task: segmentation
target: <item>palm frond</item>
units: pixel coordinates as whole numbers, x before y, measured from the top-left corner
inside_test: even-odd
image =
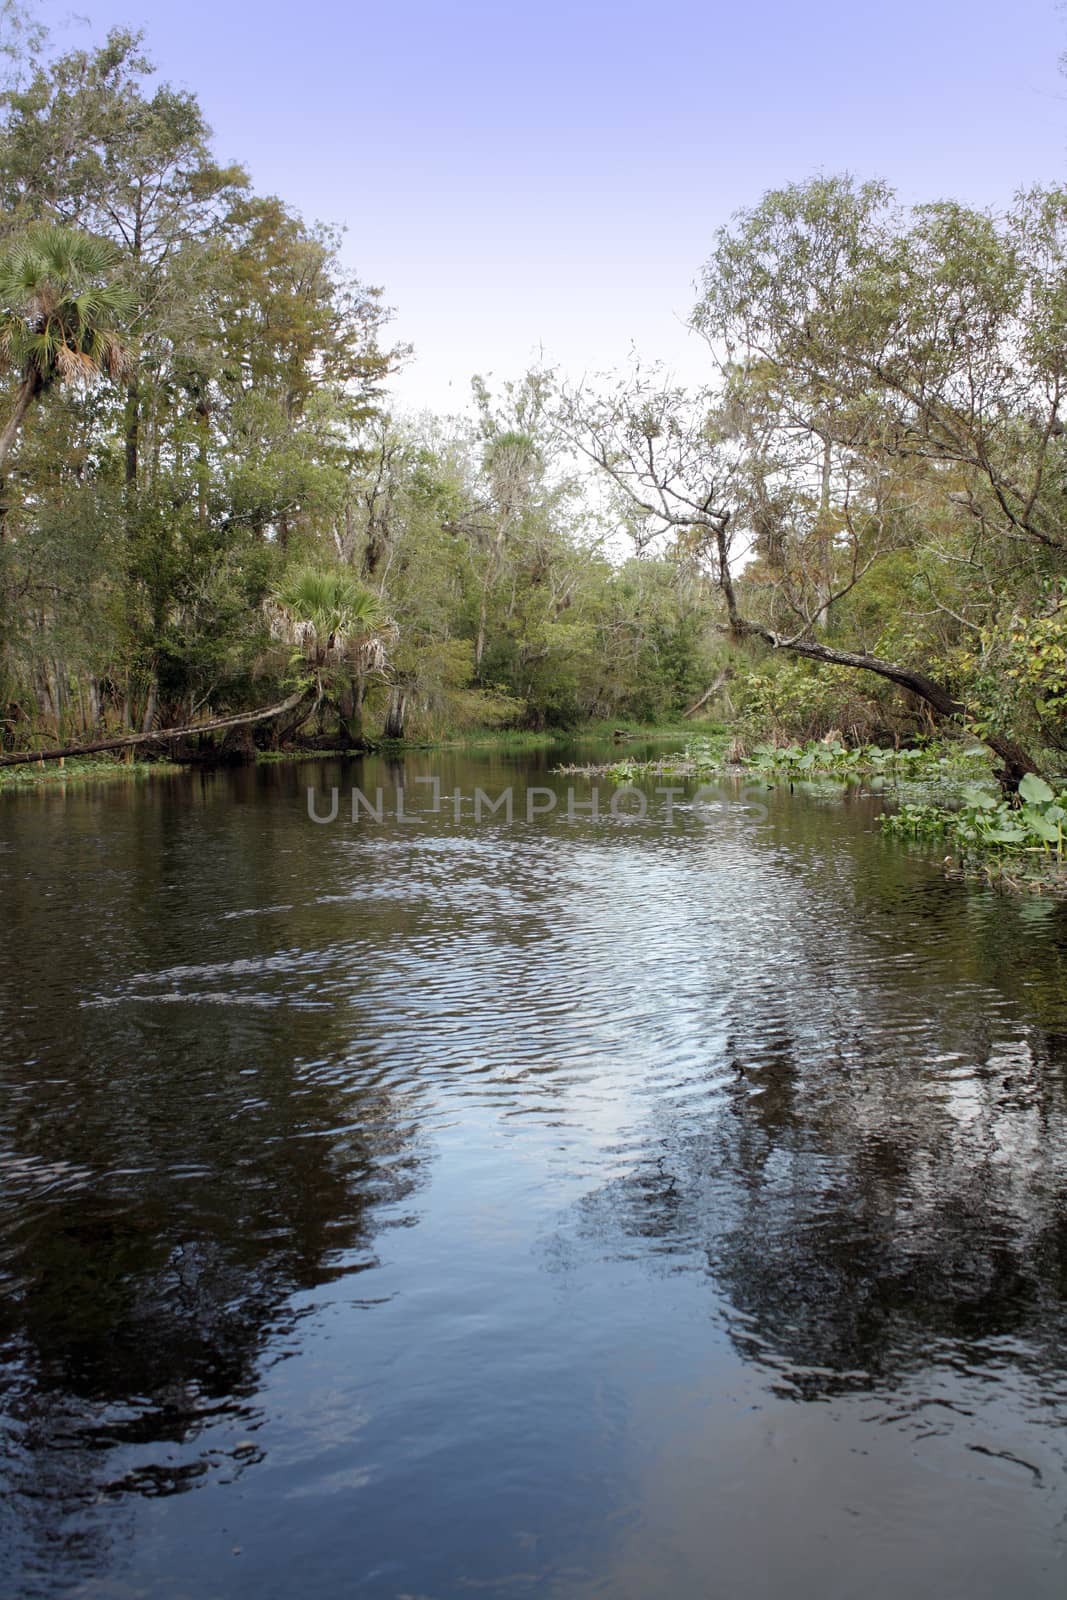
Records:
[[[112,278],[122,256],[114,245],[71,228],[36,225],[17,238],[0,257],[0,364],[20,371],[35,370],[45,387],[55,380],[89,383],[103,373],[114,379],[127,375],[128,361],[120,330],[133,316],[136,302],[130,292]]]
[[[266,612],[273,636],[298,649],[309,663],[319,667],[346,661],[368,671],[384,671],[388,648],[396,636],[396,625],[387,615],[380,599],[364,586],[346,568],[308,565],[290,571],[267,603]]]

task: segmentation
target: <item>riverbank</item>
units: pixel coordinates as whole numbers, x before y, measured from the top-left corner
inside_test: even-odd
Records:
[[[962,877],[979,877],[993,886],[1013,892],[1067,895],[1067,796],[1039,777],[1028,773],[1011,801],[973,784],[965,787],[956,806],[908,802],[882,820],[885,833],[906,839],[949,844],[953,853],[944,859],[945,869]]]
[[[126,761],[115,755],[102,754],[6,768],[0,768],[0,793],[116,781],[143,781],[149,777],[178,774],[184,768],[167,759]]]
[[[677,741],[693,736],[691,727],[647,725],[623,721],[590,723],[574,730],[479,730],[437,738],[393,741],[371,739],[366,752],[316,747],[302,747],[256,753],[256,765],[344,758],[363,754],[402,754],[419,750],[497,749],[518,751],[544,749],[581,742],[603,740],[624,747],[629,741]],[[164,758],[127,760],[120,754],[103,754],[0,768],[0,792],[125,779],[142,779],[188,771],[189,767]]]
[[[603,721],[573,730],[484,730],[436,740],[373,741],[366,755],[400,756],[417,751],[528,751],[602,742],[618,749],[614,759],[595,765],[559,764],[557,774],[608,778],[623,784],[656,777],[708,781],[723,777],[823,790],[858,788],[883,796],[887,806],[880,821],[884,836],[915,847],[945,851],[942,863],[946,874],[984,882],[1005,892],[1067,896],[1067,799],[1039,779],[1016,806],[998,796],[990,753],[982,746],[955,740],[898,750],[867,746],[849,748],[837,740],[746,749],[721,726],[703,730]],[[0,769],[0,793],[81,786],[94,783],[138,782],[190,770],[170,760],[125,759],[117,753]],[[259,765],[342,758],[352,751],[306,748],[256,754]],[[625,754],[627,743],[684,742],[683,748],[653,759],[638,760]]]

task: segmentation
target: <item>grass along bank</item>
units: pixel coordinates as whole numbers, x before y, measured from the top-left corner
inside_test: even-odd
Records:
[[[101,754],[87,757],[71,757],[46,763],[36,763],[0,769],[0,793],[79,785],[92,782],[142,781],[151,776],[172,775],[185,769],[170,760],[125,760],[119,755]]]
[[[693,736],[692,725],[647,724],[617,719],[585,723],[569,728],[554,728],[542,730],[478,728],[395,740],[373,735],[367,738],[365,750],[359,751],[314,746],[259,753],[256,760],[274,762],[290,760],[356,756],[370,754],[453,749],[532,750],[592,742],[622,746],[631,742],[676,742]]]

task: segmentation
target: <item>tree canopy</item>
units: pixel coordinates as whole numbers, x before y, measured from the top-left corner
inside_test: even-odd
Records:
[[[714,238],[691,323],[707,344],[707,383],[687,393],[653,366],[576,387],[540,371],[494,389],[477,377],[469,419],[391,415],[388,379],[410,352],[391,341],[385,296],[351,272],[343,232],[304,220],[285,198],[257,193],[242,166],[218,161],[196,94],[160,83],[139,35],[116,29],[100,48],[51,55],[39,33],[9,35],[10,72],[0,97],[0,477],[2,742],[8,752],[240,715],[313,680],[318,736],[341,743],[478,725],[573,726],[590,719],[676,719],[694,707],[737,726],[898,739],[939,722],[975,731],[998,752],[1010,782],[1067,754],[1067,537],[1063,534],[1067,189],[1030,190],[1003,216],[949,202],[906,209],[885,183],[827,176],[768,193]],[[260,741],[291,736],[293,722],[256,724]]]

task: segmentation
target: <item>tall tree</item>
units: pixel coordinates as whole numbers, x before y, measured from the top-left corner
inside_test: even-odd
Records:
[[[189,326],[188,271],[172,270],[182,252],[209,250],[225,212],[248,181],[241,167],[218,165],[210,152],[210,133],[195,96],[165,84],[152,86],[155,67],[141,49],[141,35],[114,29],[101,49],[73,52],[38,67],[27,85],[6,95],[6,118],[0,156],[8,209],[15,215],[57,219],[112,239],[126,260],[126,279],[138,302],[132,328],[134,358],[128,380],[124,423],[125,479],[131,495],[137,488],[145,410],[155,402],[154,385],[164,378],[169,361],[194,330]]]
[[[643,374],[608,396],[570,395],[562,411],[576,443],[632,502],[643,534],[666,533],[707,561],[716,578],[732,634],[828,664],[874,673],[915,693],[944,717],[972,720],[1001,759],[1010,785],[1035,765],[1003,719],[985,714],[966,665],[975,632],[996,621],[1006,604],[1025,615],[1067,570],[1060,512],[1067,471],[1059,409],[1067,376],[1067,191],[1026,194],[1003,222],[949,203],[902,212],[883,185],[823,179],[772,194],[720,235],[693,321],[708,339],[719,377],[692,397]],[[905,558],[935,589],[928,602],[964,636],[946,658],[932,659],[929,632],[902,629],[895,658],[848,631],[852,598],[888,557]],[[955,593],[959,577],[937,584],[938,567],[944,579],[965,567],[972,579],[962,611]]]

